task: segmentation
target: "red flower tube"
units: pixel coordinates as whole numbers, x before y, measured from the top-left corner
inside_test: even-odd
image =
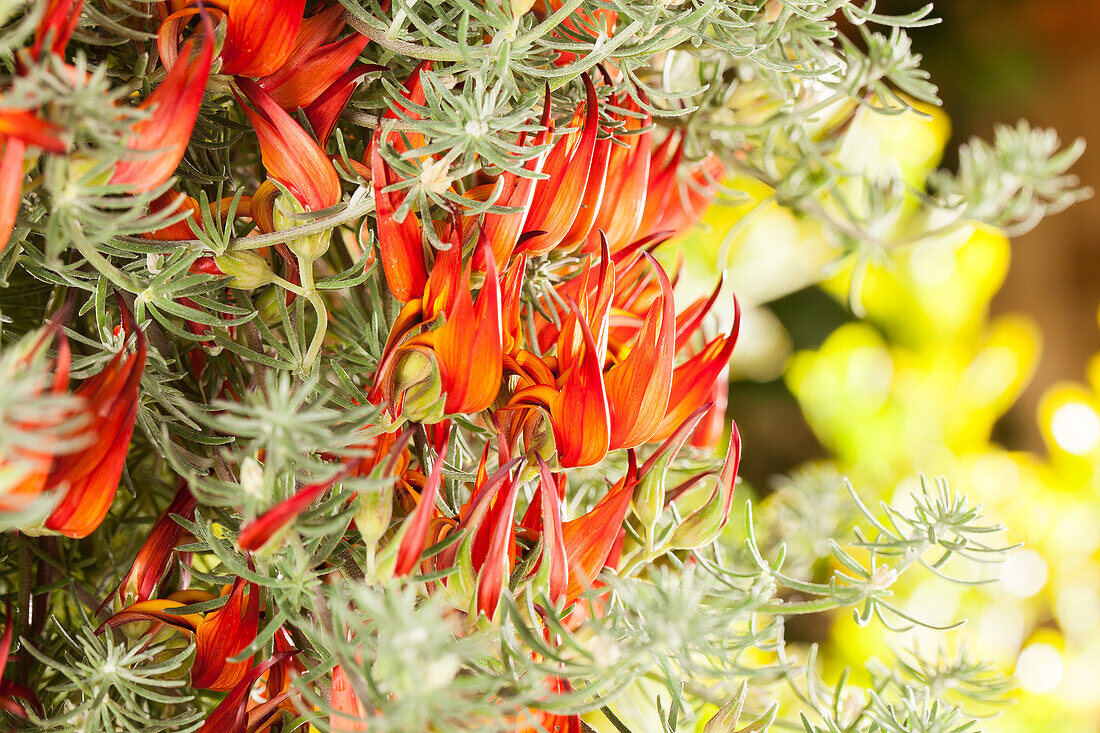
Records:
[[[126,147],[135,154],[132,158],[118,162],[110,183],[128,186],[136,192],[149,191],[158,187],[173,175],[188,146],[211,69],[214,41],[212,22],[203,16],[203,45],[197,55],[191,59],[192,42],[187,41],[180,53],[181,60],[174,65],[160,85],[140,105],[141,109],[150,110],[150,117],[135,123]]]
[[[56,457],[46,483],[66,492],[45,522],[44,529],[75,538],[85,537],[97,528],[106,516],[118,487],[136,418],[141,378],[144,370],[147,348],[144,335],[137,326],[129,310],[122,307],[124,334],[136,337],[136,351],[124,357],[127,348],[122,348],[98,374],[86,380],[73,393],[84,399],[92,422],[86,430],[92,437],[92,444],[76,452]]]

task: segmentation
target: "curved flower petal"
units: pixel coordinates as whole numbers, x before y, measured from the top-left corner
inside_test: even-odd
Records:
[[[209,18],[203,15],[203,45],[194,59],[190,57],[192,44],[189,40],[179,54],[188,62],[175,64],[161,83],[141,105],[141,109],[151,109],[150,117],[135,123],[126,147],[134,153],[132,158],[122,160],[117,164],[110,183],[129,186],[134,191],[149,191],[161,185],[173,175],[188,146],[202,100],[211,67],[214,42],[213,28]]]
[[[611,425],[609,450],[634,447],[647,441],[657,430],[664,418],[672,386],[675,333],[676,328],[672,286],[663,269],[647,252],[645,256],[656,273],[661,289],[659,303],[651,307],[626,357],[604,375],[606,385]]]
[[[244,111],[255,129],[259,140],[263,165],[270,177],[287,188],[308,211],[316,211],[330,207],[339,202],[341,195],[340,181],[333,164],[309,134],[295,121],[256,83],[246,79],[238,80],[238,86],[255,109],[242,105]]]
[[[267,76],[283,66],[293,50],[305,8],[305,0],[229,0],[229,19],[226,38],[221,55],[222,61],[221,73],[249,77]]]

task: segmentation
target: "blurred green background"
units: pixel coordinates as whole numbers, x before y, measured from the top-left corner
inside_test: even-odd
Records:
[[[979,589],[952,590],[938,584],[899,587],[905,609],[936,624],[968,617],[967,628],[947,634],[948,645],[967,644],[981,658],[1017,675],[1016,705],[984,728],[990,731],[1100,731],[1100,248],[1100,203],[1091,199],[1051,218],[1010,243],[1000,232],[970,227],[939,240],[893,251],[883,264],[871,266],[861,289],[866,319],[855,319],[847,306],[852,270],[844,266],[818,285],[819,274],[836,257],[812,222],[769,202],[769,190],[746,181],[733,182],[749,194],[748,202],[710,210],[711,234],[694,234],[683,243],[686,287],[703,293],[715,267],[726,267],[730,285],[749,309],[734,362],[730,409],[745,439],[742,476],[782,541],[815,544],[846,531],[838,476],[848,476],[864,498],[895,500],[917,485],[919,473],[944,477],[1009,527],[1005,541],[1025,545],[991,573],[1002,582]],[[945,105],[929,119],[858,119],[840,156],[856,169],[898,164],[909,183],[918,188],[931,167],[956,165],[958,146],[974,135],[991,140],[995,124],[1027,119],[1034,125],[1055,128],[1064,142],[1082,137],[1100,146],[1100,45],[1100,1],[962,0],[936,4],[943,24],[911,33]],[[849,618],[838,618],[830,625],[791,629],[792,637],[826,644],[827,678],[886,649],[944,643],[936,634],[918,630],[900,636],[855,630]],[[1087,186],[1100,181],[1100,147],[1088,150],[1073,170]],[[783,524],[791,502],[807,503],[823,520],[815,526]],[[911,12],[923,3],[881,0],[880,12]]]

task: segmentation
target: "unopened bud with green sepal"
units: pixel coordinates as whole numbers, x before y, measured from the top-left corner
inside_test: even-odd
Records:
[[[294,195],[281,185],[276,183],[281,193],[275,200],[273,208],[273,221],[276,231],[286,231],[307,222],[297,216],[308,212]],[[303,263],[311,263],[323,256],[329,249],[331,238],[331,229],[326,229],[320,232],[295,238],[288,238],[286,244],[289,250]]]
[[[224,274],[233,276],[233,280],[229,282],[229,287],[244,290],[251,290],[273,282],[275,278],[266,260],[255,252],[244,250],[243,251],[229,252],[214,257],[215,263]]]
[[[740,435],[735,423],[731,423],[731,435],[724,466],[718,478],[718,482],[706,503],[690,515],[675,529],[668,545],[668,549],[692,549],[708,545],[718,538],[729,518],[740,457],[741,447]]]

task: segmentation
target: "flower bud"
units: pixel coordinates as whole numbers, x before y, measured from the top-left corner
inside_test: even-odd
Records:
[[[473,533],[468,533],[462,540],[455,558],[456,572],[449,576],[445,587],[448,600],[454,607],[470,614],[476,618],[477,614],[476,602],[477,578],[478,574],[474,567],[472,555],[473,551]]]
[[[294,215],[306,213],[306,209],[302,205],[290,192],[280,185],[276,184],[280,188],[281,193],[274,202],[273,215],[273,222],[276,231],[284,231],[300,225],[305,222]],[[286,244],[289,250],[303,262],[313,262],[325,254],[329,248],[331,237],[331,230],[327,229],[318,233],[288,240]]]
[[[442,394],[442,381],[437,367],[432,357],[418,350],[411,349],[402,355],[394,371],[393,390],[395,397],[403,394],[402,413],[411,422],[431,423],[436,422],[443,417],[444,398]]]
[[[281,322],[281,313],[278,301],[279,298],[286,298],[285,291],[279,288],[270,288],[259,293],[253,300],[259,314],[259,317],[266,326],[275,326]]]
[[[728,517],[722,511],[724,500],[723,493],[720,488],[711,494],[707,502],[688,517],[676,528],[669,542],[669,549],[693,549],[709,545],[720,535]]]
[[[552,466],[557,465],[557,457],[555,441],[551,423],[543,412],[539,410],[532,410],[525,422],[523,428],[524,440],[528,453],[533,452]]]
[[[511,0],[511,8],[513,17],[517,18],[528,12],[534,4],[534,0]]]
[[[230,252],[214,257],[214,261],[222,272],[234,277],[229,283],[229,287],[245,290],[249,290],[257,288],[272,282],[274,278],[266,260],[255,252],[244,250],[245,251]]]
[[[375,490],[366,490],[359,493],[357,499],[358,508],[354,518],[355,524],[363,539],[364,543],[368,546],[376,545],[388,529],[392,515],[393,503],[393,484],[386,483]]]
[[[731,438],[724,467],[707,502],[688,517],[676,528],[669,542],[669,549],[693,549],[710,544],[717,539],[728,521],[740,458],[740,436],[736,425],[731,423]]]

